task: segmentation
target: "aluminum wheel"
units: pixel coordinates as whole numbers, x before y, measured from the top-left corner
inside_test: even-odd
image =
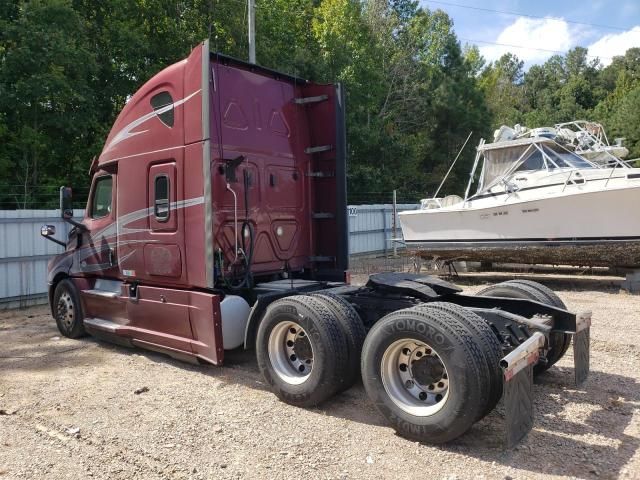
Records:
[[[381,376],[384,387],[391,400],[402,410],[412,415],[423,417],[433,415],[443,408],[449,398],[449,385],[450,379],[445,365],[436,351],[427,344],[411,339],[402,339],[393,343],[385,350],[381,363]]]
[[[57,314],[60,321],[67,329],[71,329],[73,325],[74,317],[74,306],[72,298],[69,292],[66,289],[60,296],[58,301],[57,308]]]
[[[311,373],[313,368],[313,346],[306,332],[299,324],[293,322],[285,321],[276,325],[271,332],[268,341],[268,352],[270,361],[276,374],[287,383],[296,385],[301,384],[307,380]]]

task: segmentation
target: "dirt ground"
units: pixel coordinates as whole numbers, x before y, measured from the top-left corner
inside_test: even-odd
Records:
[[[252,352],[229,352],[225,367],[187,365],[156,353],[119,347],[87,338],[77,341],[60,337],[46,307],[0,312],[0,478],[136,479],[273,478],[422,478],[439,479],[490,478],[507,479],[573,477],[586,478],[640,478],[640,321],[640,297],[584,287],[580,290],[558,291],[571,310],[593,310],[591,376],[581,388],[572,387],[573,366],[571,352],[535,384],[536,422],[532,433],[512,451],[502,448],[503,413],[500,407],[472,428],[466,435],[449,445],[433,446],[411,442],[395,435],[368,400],[360,384],[316,409],[305,410],[282,404],[265,388]]]

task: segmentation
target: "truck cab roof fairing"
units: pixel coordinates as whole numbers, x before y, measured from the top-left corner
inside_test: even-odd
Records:
[[[180,148],[187,144],[208,139],[208,108],[201,107],[208,104],[208,91],[203,92],[201,77],[203,52],[208,58],[208,42],[204,42],[191,52],[190,56],[164,69],[147,81],[128,101],[114,123],[98,160],[98,166],[154,151],[160,151],[164,149]],[[168,93],[171,101],[159,107],[149,100],[156,95]],[[171,113],[175,118],[175,125],[168,125],[162,121],[162,114]],[[197,69],[198,73],[196,82],[190,82],[190,74]],[[191,125],[195,119],[198,125]]]
[[[246,62],[240,59],[217,52],[210,52],[210,59],[220,64],[242,68],[258,74],[278,80],[282,80],[299,85],[303,85],[313,83],[306,79],[274,70],[269,68]]]
[[[208,140],[210,135],[209,108],[209,92],[203,80],[199,89],[190,80],[189,75],[197,64],[203,75],[207,75],[205,64],[201,60],[207,57],[212,61],[219,64],[244,69],[268,77],[297,85],[312,84],[308,80],[245,62],[236,58],[219,53],[209,52],[209,44],[207,40],[194,49],[189,57],[166,68],[147,81],[128,101],[114,123],[98,160],[98,166],[151,151],[145,146],[150,143],[145,139],[152,128],[169,128],[158,121],[158,116],[170,109],[184,117],[187,110],[196,110],[195,105],[199,104],[201,111],[200,137],[196,140],[193,135],[189,135],[190,125],[185,125],[185,143],[191,143],[198,140]],[[153,91],[160,93],[165,84],[177,84],[178,80],[183,89],[180,95],[173,97],[173,103],[159,110],[152,107],[147,100],[149,93]],[[164,145],[158,145],[157,141],[153,141],[153,150],[176,147],[167,139]],[[188,118],[195,118],[189,114]]]
[[[154,109],[149,100],[153,93],[159,93],[170,90],[173,103],[160,110],[160,115],[167,109],[172,108],[180,116],[184,102],[193,101],[199,92],[192,92],[184,98],[182,84],[182,72],[187,61],[185,60],[166,68],[147,82],[131,97],[114,123],[98,161],[98,167],[125,158],[150,151],[179,146],[182,142],[181,135],[173,134],[176,130],[165,125],[158,117],[159,113]],[[153,135],[157,130],[161,130],[164,135],[160,136]]]

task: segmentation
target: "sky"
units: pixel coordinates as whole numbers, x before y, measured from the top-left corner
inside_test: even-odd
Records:
[[[453,19],[455,32],[463,45],[467,43],[477,45],[487,62],[494,61],[507,52],[512,52],[525,62],[525,68],[542,63],[555,53],[563,53],[576,46],[588,47],[590,57],[598,57],[603,65],[608,65],[614,55],[623,55],[628,48],[640,46],[640,0],[621,0],[615,1],[593,0],[543,0],[533,1],[511,0],[448,0],[436,1],[420,0],[421,5],[430,9],[443,9]]]

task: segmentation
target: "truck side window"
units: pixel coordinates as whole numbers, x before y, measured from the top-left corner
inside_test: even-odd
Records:
[[[168,92],[164,91],[153,96],[150,101],[152,107],[161,121],[169,127],[173,127],[174,123],[174,115],[173,100],[171,96]]]
[[[166,222],[169,218],[170,213],[169,178],[167,175],[159,175],[155,178],[154,185],[154,214],[157,221],[162,222]]]
[[[111,213],[112,195],[112,185],[113,181],[112,176],[103,176],[97,178],[94,187],[93,195],[91,203],[91,218],[96,219],[104,217]]]

